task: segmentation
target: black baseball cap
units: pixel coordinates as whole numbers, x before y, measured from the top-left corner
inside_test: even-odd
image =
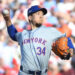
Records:
[[[41,10],[42,12],[43,10],[44,16],[47,12],[48,11],[44,8],[42,8],[38,5],[36,5],[32,6],[32,7],[28,9],[28,16],[29,16],[34,13]]]

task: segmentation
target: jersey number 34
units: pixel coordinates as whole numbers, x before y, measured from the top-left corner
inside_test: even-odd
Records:
[[[42,48],[41,47],[37,47],[37,55],[41,55],[41,54],[45,55],[46,51],[46,47]]]

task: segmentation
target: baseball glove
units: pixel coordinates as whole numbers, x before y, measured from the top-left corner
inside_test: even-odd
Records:
[[[52,51],[62,59],[69,59],[70,57],[70,51],[68,45],[68,41],[67,37],[64,37],[60,38],[53,43],[52,47]]]

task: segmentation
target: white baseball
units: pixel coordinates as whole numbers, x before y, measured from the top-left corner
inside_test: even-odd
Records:
[[[3,14],[9,14],[9,12],[6,8],[4,11],[3,9]]]

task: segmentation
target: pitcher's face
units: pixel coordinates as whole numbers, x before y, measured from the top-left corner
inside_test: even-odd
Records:
[[[40,11],[33,13],[31,16],[31,22],[34,24],[32,25],[36,25],[38,27],[42,25],[44,19],[44,15],[42,11]]]

